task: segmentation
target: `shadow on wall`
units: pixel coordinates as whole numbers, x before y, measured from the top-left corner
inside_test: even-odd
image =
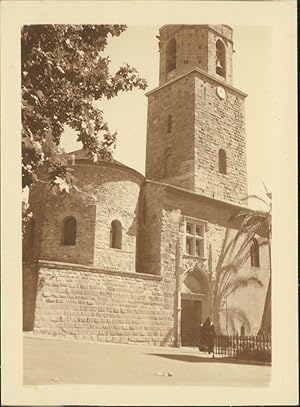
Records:
[[[233,333],[234,333],[238,332],[241,326],[243,326],[247,333],[251,331],[251,325],[246,313],[247,312],[245,312],[239,308],[235,307],[227,307],[227,309],[220,309],[219,313],[222,315],[223,319],[227,322],[227,326],[228,332]]]
[[[261,280],[255,275],[250,273],[245,274],[241,273],[243,267],[251,255],[250,247],[255,236],[264,230],[269,230],[270,217],[268,212],[264,213],[259,211],[255,212],[246,211],[237,214],[229,219],[229,222],[238,222],[237,231],[233,237],[230,233],[230,227],[228,226],[222,243],[221,252],[218,258],[215,270],[215,276],[213,296],[213,318],[217,333],[221,333],[221,329],[220,316],[226,307],[227,298],[238,290],[251,286],[259,288],[263,287]],[[247,316],[241,309],[235,308],[231,308],[226,311],[228,319],[232,322],[237,319],[250,330],[250,325]],[[262,239],[260,246],[267,245],[269,240],[269,235],[267,231],[265,239]]]
[[[34,328],[36,302],[36,300],[38,289],[38,274],[37,265],[33,264],[27,265],[23,265],[23,331],[26,332],[32,331]]]

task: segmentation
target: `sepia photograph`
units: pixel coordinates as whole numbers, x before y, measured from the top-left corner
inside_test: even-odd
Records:
[[[20,331],[22,354],[20,376],[22,387],[37,386],[54,392],[65,385],[142,386],[176,391],[181,386],[190,391],[220,387],[227,391],[256,390],[269,394],[274,378],[274,322],[276,315],[274,284],[278,263],[274,265],[274,228],[279,231],[272,209],[277,206],[273,154],[274,103],[274,30],[271,24],[240,24],[225,18],[221,23],[200,20],[151,23],[131,23],[123,19],[94,22],[24,21],[19,27],[20,110],[16,117],[21,134],[20,196]]]
[[[45,384],[55,380],[65,383],[111,383],[110,370],[115,383],[161,384],[161,375],[173,376],[173,384],[215,384],[221,371],[220,384],[267,385],[270,378],[271,347],[271,192],[266,187],[264,196],[255,191],[248,195],[245,108],[247,94],[233,85],[234,55],[234,29],[227,25],[183,25],[162,25],[152,30],[147,28],[101,25],[34,25],[22,27],[22,187],[29,190],[28,201],[24,200],[23,225],[23,330],[32,334],[24,336],[24,384]],[[119,139],[132,145],[134,155],[136,142],[130,131],[117,135],[109,129],[101,109],[101,100],[114,98],[117,107],[119,92],[136,91],[136,101],[146,106],[145,127],[137,135],[144,146],[145,171],[141,172],[114,158],[114,149]],[[144,95],[148,79],[127,63],[110,73],[110,40],[118,41],[127,32],[127,46],[117,50],[124,60],[145,41],[151,41],[149,31],[158,33],[151,39],[157,50],[150,70],[157,71],[158,83]],[[113,121],[138,130],[140,111],[130,102],[130,108]],[[246,32],[261,39],[260,45],[255,41],[251,48],[260,47],[268,54],[270,34],[267,29],[253,27]],[[41,372],[41,368],[48,363],[48,350],[53,348],[59,362],[63,357],[65,362]],[[138,369],[129,374],[133,359],[141,357],[149,373],[141,374]],[[264,203],[264,208],[252,210],[247,204],[250,198]],[[76,142],[77,149],[66,152],[71,136]],[[108,364],[101,374],[91,375],[104,365],[103,352]],[[262,129],[251,135],[257,146]],[[186,368],[195,370],[191,378],[184,373]],[[213,377],[204,375],[207,363]],[[108,343],[133,345],[128,349]],[[78,341],[53,342],[52,338]],[[127,164],[133,154],[126,149]],[[269,90],[267,81],[258,90]],[[106,343],[95,347],[87,342]],[[95,362],[86,364],[89,354]],[[241,365],[238,371],[228,363]],[[269,69],[259,68],[263,75]],[[186,362],[196,362],[187,367]]]

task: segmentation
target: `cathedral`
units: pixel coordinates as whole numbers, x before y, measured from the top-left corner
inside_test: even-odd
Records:
[[[23,242],[23,330],[40,334],[77,339],[131,344],[138,343],[161,346],[197,346],[200,325],[208,316],[213,320],[218,334],[256,335],[260,329],[270,277],[270,261],[266,231],[263,227],[250,239],[247,233],[241,230],[240,213],[251,213],[247,206],[247,174],[245,120],[245,93],[233,86],[233,30],[227,25],[165,25],[160,28],[158,38],[160,55],[159,86],[147,93],[148,103],[146,161],[145,176],[119,162],[91,161],[83,150],[74,151],[74,174],[80,188],[92,191],[93,199],[80,194],[66,194],[55,197],[43,182],[31,187],[29,200],[33,218]]]

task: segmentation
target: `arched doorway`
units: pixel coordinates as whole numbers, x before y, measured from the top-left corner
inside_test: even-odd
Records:
[[[183,283],[181,291],[181,346],[198,346],[199,342],[199,334],[200,324],[204,322],[208,315],[209,301],[208,302],[209,282],[205,272],[199,270],[195,270],[188,274]]]

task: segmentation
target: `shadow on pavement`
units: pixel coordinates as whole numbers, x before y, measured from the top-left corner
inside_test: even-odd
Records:
[[[239,360],[227,357],[217,357],[217,358],[198,356],[191,355],[173,354],[148,353],[147,355],[161,357],[185,362],[198,363],[208,362],[217,363],[243,364],[253,365],[254,364],[258,366],[268,366],[271,364],[262,363],[258,362],[248,361]]]

